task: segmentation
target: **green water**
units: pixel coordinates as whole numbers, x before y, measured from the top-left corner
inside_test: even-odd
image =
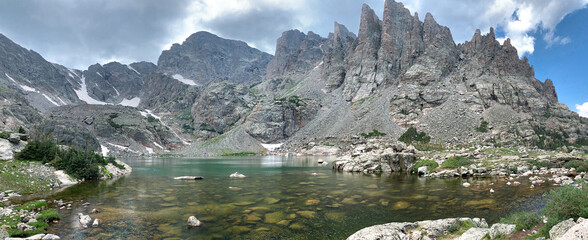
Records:
[[[381,175],[370,175],[333,172],[330,166],[319,166],[316,158],[247,157],[243,158],[201,159],[125,159],[134,169],[133,173],[126,177],[110,181],[93,182],[76,185],[47,197],[48,200],[61,199],[74,202],[71,210],[58,210],[63,219],[50,227],[49,232],[58,234],[64,239],[343,239],[363,227],[395,221],[413,221],[451,217],[484,217],[491,224],[507,213],[525,208],[536,209],[542,204],[541,195],[548,189],[540,187],[531,189],[526,180],[519,186],[507,186],[505,181],[497,179],[425,179],[403,174]],[[102,224],[95,228],[81,229],[77,223],[79,211],[101,220]],[[204,223],[199,228],[189,228],[184,224],[192,214]],[[172,180],[173,176],[196,175],[203,176],[205,180],[195,181]],[[229,179],[229,174],[237,171],[249,176],[243,179]],[[462,181],[469,181],[473,185],[468,188],[461,186]],[[92,208],[100,209],[100,213],[90,214]],[[83,206],[84,201],[91,204],[87,207]],[[491,187],[496,193],[489,193]]]

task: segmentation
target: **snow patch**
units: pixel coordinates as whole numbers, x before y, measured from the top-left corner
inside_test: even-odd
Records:
[[[96,72],[96,74],[103,78],[104,78],[103,75],[98,72]]]
[[[130,151],[131,152],[136,153],[138,152],[131,149],[130,148],[115,144],[111,143],[106,143],[114,147],[118,148],[122,150]]]
[[[120,105],[134,107],[138,107],[139,104],[141,100],[139,97],[135,97],[131,99],[124,99],[119,103]]]
[[[149,154],[153,154],[154,152],[155,151],[151,148],[147,147],[145,147],[147,151]]]
[[[156,119],[159,120],[161,120],[161,117],[157,116],[158,115],[153,114],[151,110],[146,109],[146,112]]]
[[[110,151],[106,146],[102,145],[101,146],[101,152],[104,157],[108,156],[109,151]]]
[[[188,85],[193,86],[197,85],[194,81],[194,80],[184,78],[182,75],[179,74],[176,74],[172,75],[173,78],[183,83]]]
[[[154,145],[162,149],[163,149],[165,148],[156,142],[153,142]]]
[[[79,99],[89,104],[103,105],[107,105],[108,103],[96,100],[89,96],[87,89],[87,87],[85,82],[85,78],[82,74],[81,83],[81,88],[78,90],[74,90]]]
[[[284,143],[272,144],[262,144],[264,143],[260,144],[269,151],[273,151],[281,146]]]
[[[29,87],[25,85],[18,85],[24,90],[30,92],[37,92],[37,90],[33,88]]]
[[[141,75],[138,71],[131,66],[129,65],[127,65],[127,68],[133,71],[139,75]]]
[[[6,73],[5,72],[5,76],[10,80],[16,84],[18,84],[15,80]]]
[[[60,104],[59,104],[51,99],[51,98],[44,93],[41,94],[49,101],[53,104],[57,106],[60,106]]]
[[[324,62],[325,61],[321,61],[318,65],[314,67],[314,69],[318,69],[320,65],[321,66]]]

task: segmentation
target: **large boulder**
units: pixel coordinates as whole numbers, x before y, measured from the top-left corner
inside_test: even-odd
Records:
[[[581,218],[577,220],[577,224],[567,230],[564,234],[557,238],[556,239],[556,240],[577,239],[588,239],[588,220],[586,220]]]
[[[573,219],[574,218],[570,218],[570,219],[563,221],[553,226],[549,231],[550,240],[551,239],[557,239],[565,234],[566,234],[567,231],[576,225],[576,224]]]
[[[516,229],[516,225],[512,224],[502,224],[498,223],[493,225],[492,226],[490,229],[490,237],[493,239],[498,236],[504,236],[512,234]]]
[[[459,237],[455,239],[458,240],[480,240],[484,238],[489,232],[490,231],[486,228],[470,228]]]
[[[347,240],[369,240],[373,239],[388,240],[398,240],[402,239],[406,236],[407,230],[416,228],[418,224],[405,222],[403,223],[390,223],[378,225],[373,226],[364,228],[358,231],[347,238]]]

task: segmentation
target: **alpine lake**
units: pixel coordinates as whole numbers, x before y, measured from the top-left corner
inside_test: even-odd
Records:
[[[345,173],[333,171],[330,165],[317,164],[318,157],[253,156],[249,157],[226,157],[197,159],[179,158],[159,158],[121,159],[133,167],[133,173],[125,177],[106,181],[86,182],[41,196],[48,200],[50,204],[55,200],[72,201],[71,209],[60,209],[61,221],[51,225],[48,231],[59,235],[64,239],[343,239],[364,227],[391,222],[409,222],[454,217],[481,217],[491,224],[510,213],[524,210],[537,212],[544,204],[543,194],[553,187],[547,185],[531,188],[528,180],[520,178],[521,186],[506,185],[506,180],[497,178],[467,178],[429,179],[403,173],[382,174]],[[80,228],[77,213],[83,213],[102,220],[98,227]],[[196,216],[203,224],[199,227],[189,227],[185,224],[189,216]],[[173,180],[178,176],[204,176],[203,180]],[[230,179],[229,174],[239,172],[248,177],[238,179]],[[461,186],[465,181],[471,183],[470,187]],[[99,213],[90,213],[92,209],[99,209]],[[334,159],[322,158],[330,163]]]

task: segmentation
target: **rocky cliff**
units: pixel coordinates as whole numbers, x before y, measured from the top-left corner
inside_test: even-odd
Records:
[[[162,52],[157,64],[142,62],[125,65],[120,63],[96,64],[83,71],[68,68],[48,62],[35,52],[22,48],[0,34],[0,100],[3,129],[13,131],[20,126],[57,132],[63,142],[79,145],[84,143],[94,149],[104,145],[113,152],[117,149],[131,149],[130,153],[143,153],[172,150],[194,143],[181,152],[190,155],[206,155],[242,151],[263,151],[262,143],[285,143],[283,149],[296,150],[311,142],[338,142],[343,144],[375,129],[395,139],[412,126],[430,136],[432,142],[441,144],[492,143],[534,146],[545,148],[582,147],[588,137],[588,120],[579,116],[559,102],[552,80],[541,81],[535,78],[533,68],[526,58],[521,59],[508,39],[502,43],[496,40],[493,28],[484,36],[478,29],[469,42],[455,44],[450,29],[437,23],[429,12],[423,19],[394,0],[386,0],[381,19],[367,4],[362,6],[357,35],[335,21],[333,31],[326,39],[312,32],[286,31],[277,39],[275,57],[257,50],[240,41],[228,40],[206,32],[194,33],[182,43]]]
[[[244,42],[232,40],[224,39],[207,32],[196,32],[189,37],[181,44],[175,44],[168,50],[163,51],[159,59],[157,64],[160,71],[176,78],[183,79],[198,85],[202,85],[216,79],[220,79],[227,80],[233,83],[249,84],[260,81],[265,72],[266,67],[272,58],[272,56],[249,46]]]

